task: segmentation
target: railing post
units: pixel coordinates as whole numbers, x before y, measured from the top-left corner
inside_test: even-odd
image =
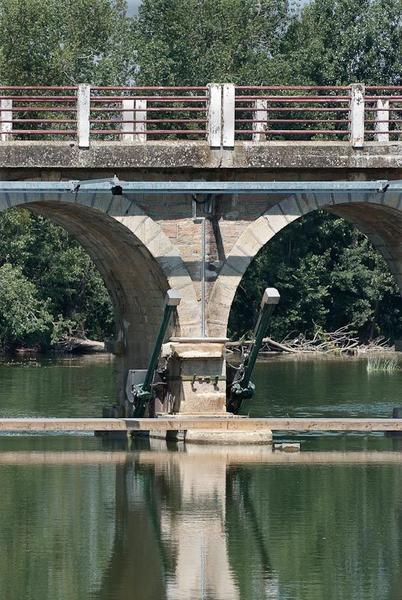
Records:
[[[351,122],[350,127],[350,140],[353,147],[358,148],[363,147],[364,143],[365,123],[365,103],[364,99],[365,91],[365,85],[362,83],[350,84],[350,118]]]
[[[234,148],[235,132],[235,88],[234,84],[223,84],[222,93],[222,146],[225,148]]]
[[[268,114],[267,109],[268,105],[268,101],[266,100],[257,99],[255,102],[255,106],[253,114],[254,115],[252,127],[253,130],[252,139],[253,142],[260,142],[266,140],[266,132],[268,128]]]
[[[0,140],[3,142],[9,141],[10,137],[11,139],[10,133],[12,130],[12,99],[2,99],[0,102],[0,117],[1,121],[0,126],[0,134],[1,132]]]
[[[389,100],[385,99],[377,99],[377,108],[375,122],[375,140],[379,142],[389,142]]]
[[[90,84],[81,84],[78,86],[77,99],[77,117],[78,139],[78,146],[81,148],[88,148],[90,140]]]
[[[146,122],[147,118],[147,100],[135,100],[135,132],[134,141],[139,142],[147,142],[147,126]]]
[[[221,84],[211,83],[207,85],[208,92],[207,131],[207,138],[210,148],[221,148],[222,132],[222,88]]]
[[[123,142],[129,143],[134,141],[134,114],[135,116],[134,107],[134,99],[122,99],[122,131],[121,138]]]

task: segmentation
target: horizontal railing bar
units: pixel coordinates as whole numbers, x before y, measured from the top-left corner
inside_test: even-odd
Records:
[[[38,90],[78,90],[78,85],[66,86],[56,86],[34,85],[23,85],[19,86],[11,85],[0,85],[0,90],[31,90],[29,89]]]
[[[207,119],[157,119],[135,120],[114,120],[110,119],[104,120],[90,119],[90,123],[103,124],[108,124],[113,123],[120,124],[125,123],[125,124],[148,123],[208,123]]]
[[[321,119],[317,120],[313,119],[267,119],[263,120],[247,119],[236,119],[236,123],[280,123],[317,123],[315,124],[324,123],[349,123],[352,121],[349,119]]]
[[[147,135],[166,134],[172,135],[181,134],[201,134],[205,135],[207,130],[200,130],[184,129],[178,130],[162,129],[160,130],[149,130],[145,132],[137,132],[133,131],[129,132],[123,132],[124,133],[137,134],[146,133]],[[91,134],[102,135],[114,135],[118,134],[121,135],[122,131],[114,129],[112,130],[105,130],[99,129],[101,130],[91,130]]]
[[[91,102],[97,103],[120,102],[123,100],[146,100],[152,102],[203,102],[208,100],[207,96],[156,96],[142,95],[140,96],[119,96],[91,97]]]
[[[327,102],[334,103],[350,103],[350,97],[315,97],[311,96],[307,97],[285,96],[256,96],[244,97],[236,96],[235,100],[237,104],[238,103],[249,102],[254,102],[258,100],[263,100],[270,101],[273,103],[286,103],[284,102],[293,103],[323,103]]]
[[[206,91],[208,86],[91,86],[91,91],[96,90],[104,90],[108,91],[119,90],[123,91],[142,90],[152,90],[157,91],[162,90],[171,90],[178,91],[176,90]]]
[[[146,110],[148,112],[161,112],[165,113],[170,112],[207,112],[207,106],[201,107],[147,107]],[[107,112],[111,113],[116,112],[121,113],[128,112],[132,112],[135,108],[123,108],[119,107],[111,108],[103,108],[91,107],[91,112]]]
[[[42,96],[44,97],[36,96],[23,96],[5,95],[1,95],[0,100],[11,100],[19,102],[63,102],[69,102],[69,103],[78,101],[76,96]]]
[[[318,130],[310,130],[306,129],[302,130],[298,129],[282,130],[270,129],[265,132],[258,132],[267,135],[289,134],[302,135],[325,134],[331,135],[340,134],[346,135],[350,132],[347,130],[332,130],[328,129]],[[236,129],[234,133],[245,134],[251,134],[256,133],[252,130],[246,130]]]
[[[0,123],[57,123],[62,124],[71,123],[75,123],[78,121],[75,119],[14,119],[6,120],[0,119]]]
[[[254,107],[235,107],[235,112],[259,112],[262,110],[266,112],[324,112],[350,112],[350,108],[334,107],[329,107],[325,108],[317,107],[291,107],[293,108],[285,107],[268,107],[263,109]]]
[[[235,90],[249,90],[247,89],[256,90],[294,90],[346,90],[350,89],[350,86],[338,86],[322,85],[324,86],[316,85],[266,85],[268,86],[260,85],[235,85]]]
[[[366,92],[368,90],[379,90],[377,89],[384,90],[402,90],[402,86],[392,85],[387,85],[383,86],[377,85],[366,85],[365,88]]]
[[[54,130],[43,130],[23,129],[19,130],[13,129],[6,134],[8,135],[47,135],[75,135],[77,132],[77,130],[64,130],[60,129]]]

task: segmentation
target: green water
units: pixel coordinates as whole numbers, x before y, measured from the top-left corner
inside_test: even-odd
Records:
[[[93,436],[0,436],[0,600],[196,600],[200,599],[351,600],[401,600],[402,572],[402,440],[377,435],[303,436],[301,455],[272,454],[268,449],[249,450],[175,445],[168,448],[161,441],[139,441],[129,452],[122,444],[111,445]],[[258,394],[245,410],[253,415],[334,416],[389,416],[393,406],[402,405],[402,372],[368,374],[365,360],[306,360],[272,359],[258,365],[256,376]],[[113,398],[113,359],[104,357],[69,360],[12,362],[0,365],[0,404],[2,416],[98,416],[102,406]]]

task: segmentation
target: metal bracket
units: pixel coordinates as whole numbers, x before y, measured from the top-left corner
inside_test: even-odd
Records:
[[[218,389],[219,381],[226,381],[226,378],[221,375],[210,375],[202,376],[194,374],[191,380],[191,386],[194,392],[196,390],[195,386],[197,382],[200,384],[204,383],[209,384],[213,383],[214,389]],[[182,377],[182,380],[188,380],[191,378]]]

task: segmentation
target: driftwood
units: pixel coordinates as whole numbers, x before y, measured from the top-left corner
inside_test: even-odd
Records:
[[[350,326],[344,326],[333,332],[325,332],[319,329],[315,333],[313,338],[309,339],[303,334],[295,335],[294,333],[287,336],[280,342],[278,342],[269,337],[264,338],[263,343],[261,348],[261,352],[268,352],[273,350],[290,353],[323,353],[356,354],[362,352],[366,352],[385,351],[389,346],[389,341],[382,336],[365,344],[361,344]],[[243,352],[252,342],[252,340],[245,340],[241,340],[227,343],[226,345],[229,350]]]
[[[105,343],[85,338],[70,336],[64,338],[55,344],[54,348],[56,352],[77,353],[77,354],[82,353],[83,354],[90,353],[105,352]]]

